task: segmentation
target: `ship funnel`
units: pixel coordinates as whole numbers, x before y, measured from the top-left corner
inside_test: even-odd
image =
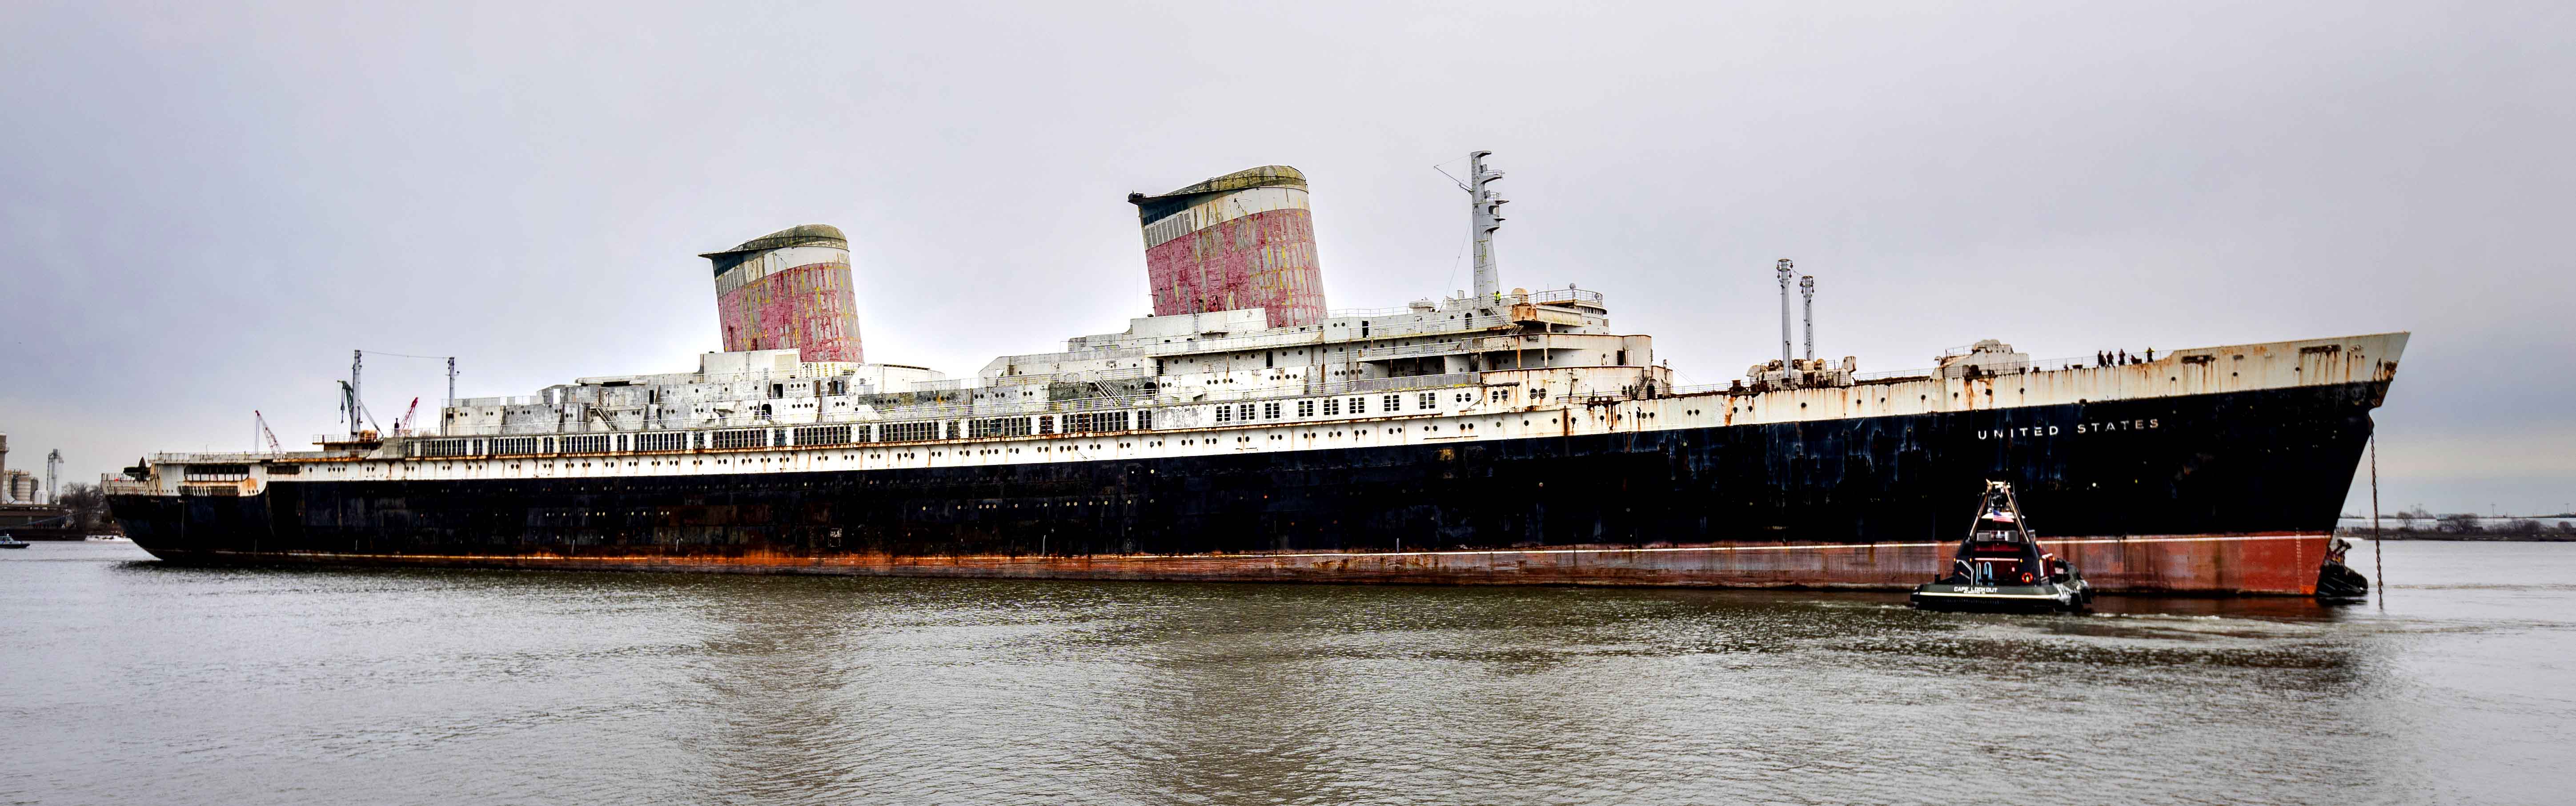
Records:
[[[1815,294],[1815,277],[1811,276],[1801,276],[1799,284],[1804,301],[1804,358],[1812,364],[1815,359],[1815,342],[1813,308],[1813,302]]]
[[[855,305],[848,245],[844,233],[832,226],[807,223],[744,242],[732,249],[699,255],[711,261],[724,350],[728,352],[794,348],[803,362],[864,362]]]
[[[1163,194],[1130,193],[1126,200],[1138,208],[1154,315],[1163,316],[1258,308],[1264,310],[1267,328],[1320,324],[1326,311],[1305,176],[1291,166],[1269,165],[1234,172]]]
[[[1795,274],[1793,261],[1786,258],[1777,260],[1775,269],[1780,291],[1781,315],[1780,323],[1781,339],[1781,360],[1785,364],[1793,358],[1791,336],[1790,288]]]

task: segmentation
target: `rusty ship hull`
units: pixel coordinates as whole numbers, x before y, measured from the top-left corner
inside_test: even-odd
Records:
[[[966,466],[794,471],[733,451],[751,472],[541,478],[332,480],[317,467],[241,495],[112,495],[112,509],[129,537],[160,559],[182,564],[404,566],[1211,581],[1904,588],[1938,575],[1970,513],[1959,509],[1989,479],[2014,483],[2045,542],[2106,592],[2308,595],[2395,366],[2392,359],[2375,378],[2257,389],[1889,415],[1619,429],[1618,420],[1688,419],[1723,404],[1734,421],[1738,396],[1719,393],[1616,402],[1608,412],[1567,409],[1557,433],[1413,440],[1391,445],[1319,447]]]

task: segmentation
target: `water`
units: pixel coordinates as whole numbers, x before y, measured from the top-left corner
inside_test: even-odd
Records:
[[[2115,600],[2098,616],[1955,616],[1910,612],[1897,595],[1633,590],[1121,584],[455,571],[235,571],[164,568],[127,544],[48,544],[0,554],[1,803],[561,803],[1951,803],[1963,800],[2173,803],[2560,803],[2576,772],[2576,544],[2389,543],[2387,605],[2328,609],[2303,601]]]

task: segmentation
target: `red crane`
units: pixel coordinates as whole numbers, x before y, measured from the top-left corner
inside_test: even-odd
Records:
[[[263,414],[255,409],[255,425],[259,437],[264,439],[271,453],[284,454],[282,446],[265,422]]]

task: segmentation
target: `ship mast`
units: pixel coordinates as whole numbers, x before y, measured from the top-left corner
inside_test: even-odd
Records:
[[[1790,289],[1795,275],[1794,264],[1789,258],[1777,259],[1775,270],[1781,293],[1780,344],[1782,355],[1781,361],[1783,370],[1790,367],[1794,356],[1792,352],[1791,331]]]
[[[1478,307],[1491,307],[1499,304],[1500,290],[1497,261],[1493,249],[1493,235],[1504,219],[1499,213],[1500,206],[1508,201],[1500,197],[1499,191],[1486,189],[1486,185],[1504,177],[1503,172],[1487,170],[1483,159],[1490,151],[1479,150],[1470,152],[1470,177],[1465,186],[1471,197],[1471,230],[1474,243],[1474,288]]]
[[[1804,338],[1804,357],[1812,369],[1816,357],[1815,350],[1813,304],[1815,293],[1815,278],[1809,274],[1800,278],[1799,285],[1804,301],[1803,326]]]

